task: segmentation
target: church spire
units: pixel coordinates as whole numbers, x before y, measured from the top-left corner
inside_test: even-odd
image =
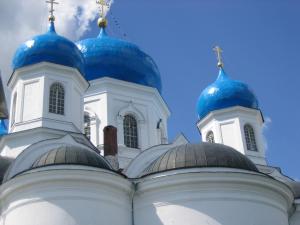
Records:
[[[49,16],[49,20],[50,22],[54,22],[55,21],[54,10],[55,12],[54,7],[55,4],[59,4],[60,3],[56,2],[56,0],[48,0],[45,2],[50,4]]]
[[[96,0],[96,2],[99,6],[99,12],[100,16],[98,20],[98,26],[101,28],[105,28],[107,25],[107,18],[106,20],[105,16],[106,18],[105,11],[109,6],[109,4],[104,0]]]
[[[57,0],[47,0],[46,3],[48,3],[50,6],[49,12],[49,16],[48,19],[50,23],[49,22],[49,27],[48,32],[55,33],[56,33],[54,24],[55,18],[54,13],[55,9],[54,11],[54,6],[55,4],[59,4],[59,3],[55,1]]]
[[[221,69],[223,68],[224,64],[223,65],[222,54],[223,50],[218,46],[215,46],[213,49],[213,51],[215,51],[217,58],[218,62],[217,67]]]

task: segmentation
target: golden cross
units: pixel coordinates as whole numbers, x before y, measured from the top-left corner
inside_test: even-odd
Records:
[[[50,11],[49,9],[50,14],[49,19],[50,21],[54,21],[55,20],[54,13],[55,9],[54,11],[54,4],[58,4],[60,3],[56,2],[56,0],[48,0],[45,2],[50,4]]]
[[[223,50],[218,46],[217,46],[213,48],[213,51],[215,51],[217,56],[218,63],[218,67],[221,68],[222,68],[224,64],[223,63],[222,58],[222,54]]]
[[[105,0],[96,0],[96,2],[100,7],[100,17],[103,18],[105,17],[104,12],[104,7],[106,6],[107,8],[108,5]]]

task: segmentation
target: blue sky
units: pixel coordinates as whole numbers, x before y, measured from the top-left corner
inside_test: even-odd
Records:
[[[169,123],[169,135],[171,140],[180,132],[184,133],[191,142],[200,142],[200,137],[196,127],[197,117],[195,105],[198,97],[203,89],[216,79],[218,72],[216,66],[216,60],[211,48],[218,43],[224,51],[225,70],[232,78],[244,81],[253,89],[259,100],[262,112],[269,122],[265,131],[265,135],[268,143],[267,158],[270,165],[281,167],[284,173],[294,178],[300,179],[299,165],[300,151],[299,145],[300,135],[299,129],[300,123],[300,74],[299,70],[300,54],[300,12],[300,2],[295,0],[200,0],[165,0],[161,1],[155,0],[115,0],[109,17],[110,23],[108,30],[113,36],[122,37],[126,32],[126,39],[135,43],[154,58],[161,71],[163,86],[163,96],[172,113]],[[96,25],[92,24],[92,30],[84,35],[86,37],[96,35],[98,29]],[[117,20],[121,27],[116,25],[113,18]]]

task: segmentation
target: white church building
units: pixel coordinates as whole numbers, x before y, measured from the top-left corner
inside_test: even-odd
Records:
[[[98,36],[74,43],[56,33],[53,12],[54,0],[49,0],[52,4],[48,31],[21,44],[12,60],[13,72],[7,84],[11,92],[11,101],[7,110],[2,83],[0,90],[0,116],[1,120],[0,157],[0,225],[277,225],[300,225],[300,184],[281,173],[280,168],[269,166],[266,161],[263,131],[264,118],[256,97],[247,84],[230,78],[225,72],[221,57],[221,49],[216,46],[219,72],[217,79],[202,92],[197,102],[198,121],[197,125],[202,137],[202,143],[192,144],[181,134],[171,143],[168,139],[168,119],[171,113],[161,95],[162,85],[159,70],[153,59],[134,44],[111,36],[106,33],[107,20],[102,16],[98,21],[100,30]]]

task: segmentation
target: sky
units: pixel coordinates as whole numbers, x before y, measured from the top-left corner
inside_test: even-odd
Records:
[[[163,96],[172,113],[168,128],[171,141],[181,132],[193,143],[200,142],[200,136],[196,126],[197,119],[196,104],[198,98],[204,88],[215,80],[218,74],[215,55],[211,49],[216,45],[220,45],[224,51],[223,55],[226,73],[232,78],[240,80],[248,84],[254,91],[259,101],[266,122],[264,132],[267,144],[267,160],[270,165],[280,167],[285,174],[295,179],[300,179],[300,149],[299,145],[300,135],[299,129],[300,123],[300,74],[299,70],[300,60],[300,1],[293,0],[154,0],[114,0],[108,15],[109,24],[108,31],[110,35],[125,39],[136,44],[147,53],[152,56],[160,69],[163,86]],[[3,78],[6,82],[11,73],[10,65],[13,54],[18,45],[34,35],[42,33],[47,29],[47,7],[43,0],[12,0],[10,1],[0,1],[0,41],[2,45],[0,49],[0,66]],[[94,0],[59,0],[56,13],[56,27],[58,32],[74,41],[89,37],[96,36],[99,31],[95,21],[97,10]],[[9,98],[9,90],[6,97]]]

